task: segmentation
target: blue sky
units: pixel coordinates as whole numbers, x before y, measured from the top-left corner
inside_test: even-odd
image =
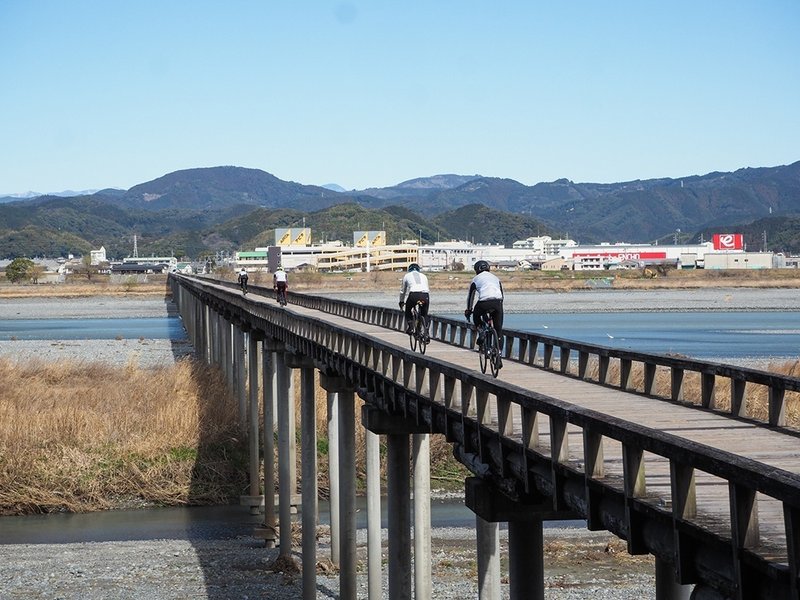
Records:
[[[224,165],[259,168],[283,179],[309,184],[336,183],[350,189],[392,185],[411,178],[448,173],[512,178],[528,185],[563,177],[582,182],[605,182],[691,175],[800,161],[800,4],[797,0],[542,2],[534,0],[208,1],[0,0],[0,193],[130,187],[179,169]]]

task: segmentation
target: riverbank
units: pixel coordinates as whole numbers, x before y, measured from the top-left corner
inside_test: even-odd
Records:
[[[765,270],[670,270],[666,275],[648,278],[639,270],[619,271],[496,271],[507,291],[548,292],[566,292],[599,289],[654,291],[663,290],[708,290],[724,288],[743,289],[800,289],[800,269],[769,269]],[[73,279],[57,284],[13,284],[0,280],[0,299],[49,297],[70,298],[109,296],[121,298],[152,297],[169,298],[170,291],[167,285],[167,275],[151,275],[143,282],[112,282],[108,275],[95,275],[92,280]],[[378,271],[367,273],[290,273],[290,290],[314,293],[398,290],[404,273]],[[474,274],[472,271],[427,272],[432,290],[440,292],[466,290]],[[250,285],[271,287],[272,282],[270,273],[255,272],[250,274]],[[233,272],[215,275],[223,280],[236,281]]]
[[[240,531],[239,535],[220,536],[215,539],[183,539],[137,540],[90,543],[0,546],[0,587],[5,597],[21,600],[56,598],[67,600],[176,600],[185,598],[216,600],[267,598],[271,600],[295,600],[303,596],[300,573],[281,571],[276,566],[279,550],[265,548],[238,526],[228,531]],[[545,594],[549,600],[641,600],[654,597],[653,563],[651,557],[630,557],[625,553],[624,542],[607,533],[547,528],[545,532]],[[431,547],[432,597],[446,599],[471,598],[477,597],[477,568],[474,530],[469,528],[433,528]],[[317,599],[339,598],[338,572],[330,562],[330,539],[326,527],[320,527],[317,570]],[[361,529],[356,538],[359,568],[357,578],[358,597],[365,598],[367,593],[366,531]],[[507,556],[507,534],[500,530],[501,556]],[[500,586],[504,598],[509,596],[508,579],[504,577]],[[389,589],[385,565],[383,571],[383,590]],[[383,533],[384,561],[386,549],[386,529]]]

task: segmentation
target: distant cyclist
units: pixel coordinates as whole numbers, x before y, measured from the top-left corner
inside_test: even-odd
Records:
[[[410,335],[413,331],[411,310],[420,300],[423,301],[419,309],[427,324],[427,319],[429,304],[429,290],[428,279],[421,271],[418,263],[412,263],[409,267],[402,281],[399,303],[400,310],[405,307],[405,315],[407,324],[406,333]]]
[[[473,323],[479,328],[481,323],[483,315],[491,312],[493,316],[493,324],[498,336],[499,348],[502,352],[503,340],[501,333],[503,321],[503,300],[504,296],[501,282],[494,274],[490,273],[490,264],[484,260],[479,260],[474,265],[475,275],[470,286],[467,299],[467,307],[464,312],[465,318],[473,317]],[[477,342],[479,346],[483,342],[479,335]],[[473,312],[473,302],[477,295],[477,301],[474,305]]]
[[[244,267],[242,267],[239,273],[237,279],[240,286],[242,290],[246,295],[247,289],[248,275]]]
[[[278,265],[277,269],[273,276],[273,288],[276,292],[276,295],[280,298],[281,294],[285,300],[288,287],[288,278],[286,273],[281,265]]]

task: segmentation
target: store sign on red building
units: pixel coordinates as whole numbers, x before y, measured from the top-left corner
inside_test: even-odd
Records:
[[[715,250],[743,250],[743,234],[713,234],[713,246]]]

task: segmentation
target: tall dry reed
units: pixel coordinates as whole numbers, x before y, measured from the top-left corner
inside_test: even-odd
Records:
[[[0,515],[61,511],[87,511],[128,505],[157,504],[202,504],[223,502],[241,492],[245,481],[242,443],[236,436],[236,407],[219,373],[189,360],[156,369],[142,369],[132,364],[124,368],[77,361],[20,364],[7,358],[0,358]]]

